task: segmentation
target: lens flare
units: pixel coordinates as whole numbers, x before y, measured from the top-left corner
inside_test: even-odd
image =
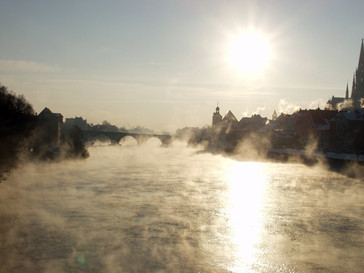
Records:
[[[82,255],[77,258],[77,263],[81,265],[84,265],[86,263],[86,259],[85,256]]]

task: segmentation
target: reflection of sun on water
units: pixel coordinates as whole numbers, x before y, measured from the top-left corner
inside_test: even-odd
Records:
[[[262,164],[254,162],[234,162],[227,171],[227,182],[230,187],[229,193],[230,203],[228,207],[229,225],[232,231],[232,237],[233,243],[236,247],[235,253],[236,261],[231,270],[239,272],[248,270],[256,258],[258,247],[260,241],[262,220],[262,211],[266,180],[264,176]]]

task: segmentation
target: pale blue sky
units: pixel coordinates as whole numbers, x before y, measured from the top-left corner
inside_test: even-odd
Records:
[[[20,94],[24,94],[38,112],[46,106],[55,112],[60,112],[66,117],[82,116],[90,122],[97,123],[107,120],[119,126],[143,126],[158,130],[173,130],[186,126],[201,126],[211,123],[211,117],[218,100],[223,114],[230,110],[239,118],[256,112],[269,118],[274,110],[292,112],[295,107],[307,108],[321,106],[333,95],[343,96],[347,81],[350,87],[353,73],[357,65],[361,40],[364,36],[364,1],[266,1],[88,1],[84,0],[64,1],[34,1],[0,0],[0,83]],[[231,35],[247,28],[253,28],[264,34],[269,41],[274,56],[265,71],[252,78],[233,72],[226,63],[226,46]]]

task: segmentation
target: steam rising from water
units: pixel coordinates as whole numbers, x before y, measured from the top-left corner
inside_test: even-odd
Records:
[[[282,164],[235,161],[218,156],[198,153],[181,143],[174,143],[172,148],[162,148],[154,141],[138,146],[129,141],[126,145],[89,147],[91,157],[86,160],[40,165],[28,164],[12,173],[6,182],[0,183],[0,272],[314,272],[358,272],[362,269],[363,237],[363,185],[361,181],[347,178],[334,173],[297,164]]]

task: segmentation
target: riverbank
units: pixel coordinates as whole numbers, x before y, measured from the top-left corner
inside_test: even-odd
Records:
[[[331,170],[345,175],[351,177],[360,178],[364,177],[364,155],[358,154],[341,153],[329,152],[320,152],[316,151],[312,152],[306,150],[286,149],[270,149],[267,154],[267,158],[274,160],[283,161],[281,162],[298,161],[303,163],[306,165],[313,166],[319,164],[326,165]]]
[[[356,162],[360,164],[364,163],[364,155],[362,154],[339,153],[333,152],[319,152],[317,151],[313,152],[305,150],[291,149],[270,149],[269,152],[270,153],[293,155],[308,157],[322,158],[339,160],[351,162]]]

